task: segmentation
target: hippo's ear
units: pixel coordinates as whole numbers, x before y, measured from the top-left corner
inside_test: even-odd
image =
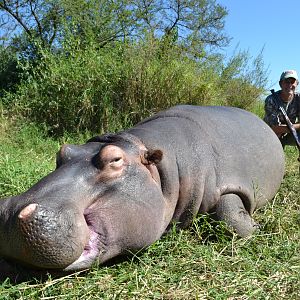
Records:
[[[163,152],[161,150],[155,149],[157,150],[148,150],[144,151],[141,157],[141,160],[143,164],[148,165],[153,164],[157,164],[161,161],[163,156]]]
[[[80,146],[67,144],[64,144],[57,153],[56,156],[56,168],[60,167],[63,164],[76,158],[81,156],[84,151],[85,150],[82,150]]]

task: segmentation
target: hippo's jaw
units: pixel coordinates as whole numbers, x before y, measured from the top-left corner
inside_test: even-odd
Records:
[[[74,245],[74,241],[68,244],[68,240],[64,238],[65,243],[60,243],[55,239],[56,244],[51,246],[51,242],[47,233],[42,233],[37,231],[41,236],[39,240],[42,241],[43,237],[47,239],[47,243],[43,245],[36,245],[34,235],[28,233],[34,229],[32,225],[37,222],[32,220],[37,219],[41,209],[38,204],[32,203],[23,208],[18,215],[19,223],[26,227],[21,234],[23,238],[13,244],[8,241],[0,241],[0,281],[8,277],[14,280],[25,280],[29,279],[33,276],[38,278],[47,274],[59,275],[66,273],[88,269],[93,263],[98,260],[98,256],[106,252],[105,248],[105,244],[101,241],[104,237],[95,232],[93,225],[84,217],[88,230],[87,238],[84,245],[77,250],[73,247],[71,250],[70,244]],[[11,245],[5,250],[3,244]],[[19,249],[23,250],[20,256],[20,251],[14,251]],[[21,241],[22,245],[18,245]],[[53,254],[52,257],[48,254]]]
[[[90,230],[82,213],[78,210],[66,207],[60,210],[53,209],[49,204],[48,208],[45,204],[29,203],[13,216],[4,221],[2,217],[3,225],[1,229],[0,254],[3,257],[11,260],[15,260],[22,264],[38,269],[51,269],[62,270],[79,258],[86,247],[90,238]],[[13,230],[13,235],[7,233],[6,230]]]
[[[95,261],[100,260],[101,262],[105,259],[107,251],[107,239],[105,227],[103,223],[99,228],[99,219],[96,225],[95,220],[90,217],[90,211],[88,207],[85,211],[77,211],[65,209],[60,212],[54,211],[49,207],[35,203],[30,203],[20,210],[16,215],[16,222],[13,223],[14,230],[17,234],[12,236],[1,232],[0,251],[0,257],[10,261],[14,261],[33,270],[46,270],[58,272],[80,271],[89,268]],[[9,219],[6,224],[10,224]],[[2,203],[5,204],[4,198]],[[13,201],[13,198],[8,199]]]
[[[76,213],[65,210],[59,214],[59,213],[35,203],[31,203],[26,206],[18,213],[15,232],[18,232],[18,237],[14,236],[5,240],[5,234],[3,237],[5,241],[0,241],[0,255],[9,260],[17,260],[19,263],[34,269],[44,269],[60,271],[77,271],[89,268],[96,259],[102,254],[106,252],[105,242],[103,240],[107,238],[102,234],[95,232],[98,231],[86,214],[78,212]]]

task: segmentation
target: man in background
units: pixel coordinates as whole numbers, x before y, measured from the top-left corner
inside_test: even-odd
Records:
[[[294,70],[287,70],[282,73],[280,77],[279,83],[281,90],[275,92],[280,103],[285,110],[289,118],[297,132],[300,139],[300,94],[296,90],[299,82],[297,72]],[[295,141],[286,124],[283,116],[274,98],[274,95],[271,94],[266,98],[265,103],[265,113],[264,120],[273,130],[276,134],[280,140],[283,146],[288,145],[295,145]]]

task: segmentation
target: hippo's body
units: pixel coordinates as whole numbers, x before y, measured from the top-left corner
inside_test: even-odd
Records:
[[[278,189],[284,173],[284,156],[281,144],[275,134],[262,120],[250,113],[240,109],[227,107],[211,107],[177,106],[152,116],[125,132],[97,137],[80,146],[64,145],[58,153],[56,170],[44,178],[23,194],[0,201],[0,256],[4,258],[2,262],[6,269],[9,269],[7,261],[16,261],[32,269],[44,269],[62,272],[73,271],[89,268],[94,261],[104,262],[127,251],[136,251],[149,245],[159,238],[175,220],[181,228],[188,226],[197,213],[213,213],[217,219],[226,221],[240,236],[250,235],[255,229],[256,225],[251,217],[254,210],[263,205],[274,196]]]

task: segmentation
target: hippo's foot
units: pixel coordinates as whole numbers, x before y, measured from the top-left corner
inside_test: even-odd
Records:
[[[222,195],[216,207],[216,212],[215,217],[216,215],[217,220],[221,220],[226,222],[230,227],[232,227],[239,236],[244,237],[251,235],[259,226],[258,224],[254,222],[254,221],[246,210],[242,201],[238,195],[234,194],[225,194],[227,195]]]

